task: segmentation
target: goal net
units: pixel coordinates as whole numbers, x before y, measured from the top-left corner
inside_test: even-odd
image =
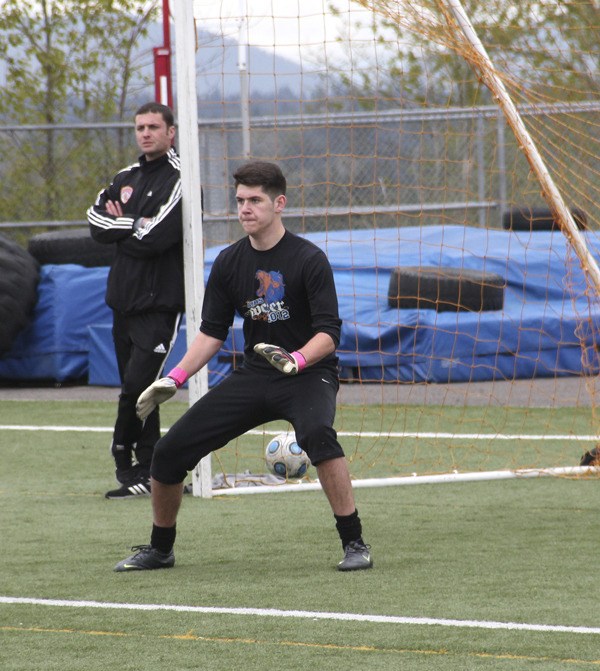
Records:
[[[280,163],[289,183],[285,223],[290,230],[306,235],[327,252],[334,269],[344,327],[339,348],[341,385],[336,426],[355,481],[374,483],[496,474],[580,473],[580,456],[597,444],[598,302],[600,127],[600,6],[597,0],[522,0],[516,4],[497,0],[393,0],[291,0],[287,3],[195,0],[194,7],[201,177],[204,199],[203,234],[206,273],[220,248],[241,237],[231,185],[232,170],[247,158]],[[265,447],[272,435],[290,428],[281,422],[254,430],[212,456],[214,486],[229,488],[262,483]],[[208,384],[216,384],[241,359],[241,326],[236,322],[222,354],[211,363]]]

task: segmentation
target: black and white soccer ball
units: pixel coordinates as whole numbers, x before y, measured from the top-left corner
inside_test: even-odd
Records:
[[[310,461],[307,455],[299,445],[293,432],[285,432],[277,435],[271,439],[266,448],[265,453],[265,460],[268,470],[274,474],[289,479],[298,479],[304,477],[310,465]]]

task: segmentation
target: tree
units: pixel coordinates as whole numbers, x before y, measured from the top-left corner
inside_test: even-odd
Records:
[[[370,56],[353,51],[349,40],[342,34],[339,39],[351,55],[346,62],[361,64],[349,73],[347,67],[338,71],[336,80],[348,91],[358,94],[364,108],[376,104],[472,106],[491,103],[490,93],[479,82],[461,55],[464,45],[459,33],[453,29],[453,19],[444,0],[352,0],[351,4],[367,9],[368,25],[355,22],[352,29],[364,33],[370,32],[373,48]],[[600,54],[597,47],[600,37],[600,5],[597,0],[521,0],[517,3],[509,3],[504,0],[463,0],[463,6],[497,68],[518,83],[517,90],[554,100],[569,101],[584,100],[596,95],[600,87]],[[335,0],[328,6],[332,13],[340,15]]]
[[[62,152],[67,148],[59,146],[58,134],[50,126],[74,120],[94,121],[121,120],[128,114],[127,104],[137,67],[133,60],[134,48],[139,38],[145,34],[158,9],[159,1],[116,0],[5,0],[0,6],[0,32],[5,37],[0,44],[0,58],[6,63],[6,83],[0,90],[0,117],[5,123],[42,124],[48,128],[44,131],[42,146],[31,152],[33,159],[28,158],[29,148],[20,143],[18,160],[32,178],[36,174],[41,180],[45,197],[43,212],[37,215],[51,220],[59,215],[62,199],[59,178]],[[14,175],[21,171],[17,164],[11,171]],[[73,186],[64,184],[63,189]]]

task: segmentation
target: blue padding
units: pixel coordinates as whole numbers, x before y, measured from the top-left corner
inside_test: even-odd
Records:
[[[30,324],[17,337],[10,351],[0,359],[0,378],[19,380],[52,380],[60,382],[86,377],[88,369],[88,324],[112,321],[112,315],[104,300],[108,268],[86,268],[76,265],[66,264],[62,265],[45,265],[41,267],[38,289],[38,299]]]
[[[595,348],[594,334],[600,330],[600,318],[595,303],[589,301],[586,281],[579,262],[562,233],[549,231],[521,232],[453,226],[430,226],[317,233],[306,235],[327,253],[333,268],[343,323],[339,351],[342,379],[421,382],[455,382],[594,374],[600,371],[582,365],[580,338],[586,348]],[[90,384],[119,385],[110,335],[111,313],[103,301],[108,269],[50,265],[42,267],[38,301],[31,325],[20,334],[11,351],[0,360],[0,378],[69,380],[89,376]],[[450,267],[484,271],[506,279],[503,310],[475,313],[389,308],[387,296],[390,278],[395,268],[418,266]],[[212,386],[231,370],[233,353],[240,357],[243,340],[239,318],[222,352],[209,365],[209,382]],[[600,259],[596,234],[588,231],[582,234],[595,258]],[[206,250],[205,269],[206,276],[221,247]],[[184,338],[180,334],[173,359],[182,353]]]
[[[333,266],[342,316],[344,320],[339,350],[342,378],[356,378],[359,367],[362,380],[450,382],[541,377],[598,373],[598,369],[584,369],[581,359],[581,343],[575,332],[590,311],[585,279],[578,260],[562,234],[553,232],[528,233],[454,226],[434,226],[362,231],[341,231],[307,235],[326,251]],[[437,312],[432,309],[397,309],[388,307],[387,294],[391,275],[395,267],[446,266],[477,270],[500,275],[507,283],[503,310],[478,312]],[[595,345],[591,332],[600,326],[600,316],[596,310],[584,341],[587,348]],[[590,232],[587,241],[597,259],[599,240]]]

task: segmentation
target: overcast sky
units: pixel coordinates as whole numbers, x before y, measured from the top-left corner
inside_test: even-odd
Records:
[[[369,21],[369,13],[348,0],[335,0],[335,4],[341,12],[341,16],[335,17],[327,10],[328,0],[194,0],[194,12],[199,27],[234,38],[237,42],[242,26],[243,34],[251,45],[277,51],[281,55],[298,60],[310,59],[311,52],[323,54],[324,49],[329,56],[334,56],[338,49],[335,43],[336,37],[345,31],[344,26],[354,25],[357,20]]]

